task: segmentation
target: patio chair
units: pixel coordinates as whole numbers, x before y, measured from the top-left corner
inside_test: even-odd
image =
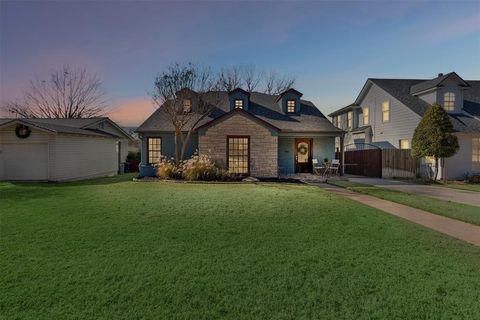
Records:
[[[334,159],[329,163],[328,162],[327,167],[324,173],[324,177],[327,177],[333,174],[334,175],[338,175],[339,173],[340,164],[340,160],[336,159]]]
[[[324,163],[321,163],[317,160],[319,159],[312,159],[313,173],[313,174],[322,175],[326,169],[326,167]]]

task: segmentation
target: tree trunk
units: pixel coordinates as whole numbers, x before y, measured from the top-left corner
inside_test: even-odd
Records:
[[[188,144],[188,142],[191,136],[192,129],[190,129],[187,134],[186,138],[185,139],[182,139],[182,146],[180,160],[184,160],[187,146]],[[182,137],[183,138],[183,134]]]
[[[178,147],[179,139],[179,134],[181,134],[181,131],[176,128],[175,131],[175,138],[174,136],[175,142],[174,140],[175,148],[175,162],[177,166],[179,163],[179,145]]]
[[[438,157],[435,157],[435,166],[434,177],[433,181],[436,182],[438,174],[438,167],[439,163],[438,159],[439,161]]]

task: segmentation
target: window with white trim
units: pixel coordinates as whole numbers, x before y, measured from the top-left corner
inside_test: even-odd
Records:
[[[347,114],[347,124],[348,128],[352,128],[353,124],[353,112],[351,111],[350,110]]]
[[[287,100],[287,111],[288,113],[292,113],[296,112],[296,101],[294,100]]]
[[[454,111],[455,109],[455,94],[452,92],[446,92],[444,95],[444,109],[447,111]]]
[[[369,123],[369,107],[364,107],[363,110],[363,125],[368,125]]]
[[[244,107],[244,103],[243,99],[235,99],[234,103],[234,107],[236,108],[243,109]]]
[[[400,149],[410,149],[409,140],[407,139],[402,139],[400,140],[399,141],[399,145]]]
[[[387,99],[387,101],[382,102],[382,122],[389,122],[390,120],[390,103]]]

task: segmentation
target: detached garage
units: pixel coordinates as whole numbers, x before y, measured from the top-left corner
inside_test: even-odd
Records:
[[[0,180],[29,181],[60,181],[77,180],[102,176],[114,175],[120,172],[127,155],[128,142],[132,138],[109,118],[89,118],[87,119],[0,119]]]

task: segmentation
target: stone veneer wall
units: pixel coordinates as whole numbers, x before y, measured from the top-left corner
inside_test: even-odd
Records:
[[[199,135],[199,153],[209,155],[216,161],[218,165],[226,167],[227,163],[227,136],[233,136],[237,135],[250,136],[250,175],[260,177],[278,177],[278,146],[277,148],[278,137],[269,129],[241,114],[237,114],[209,128],[204,132]]]

